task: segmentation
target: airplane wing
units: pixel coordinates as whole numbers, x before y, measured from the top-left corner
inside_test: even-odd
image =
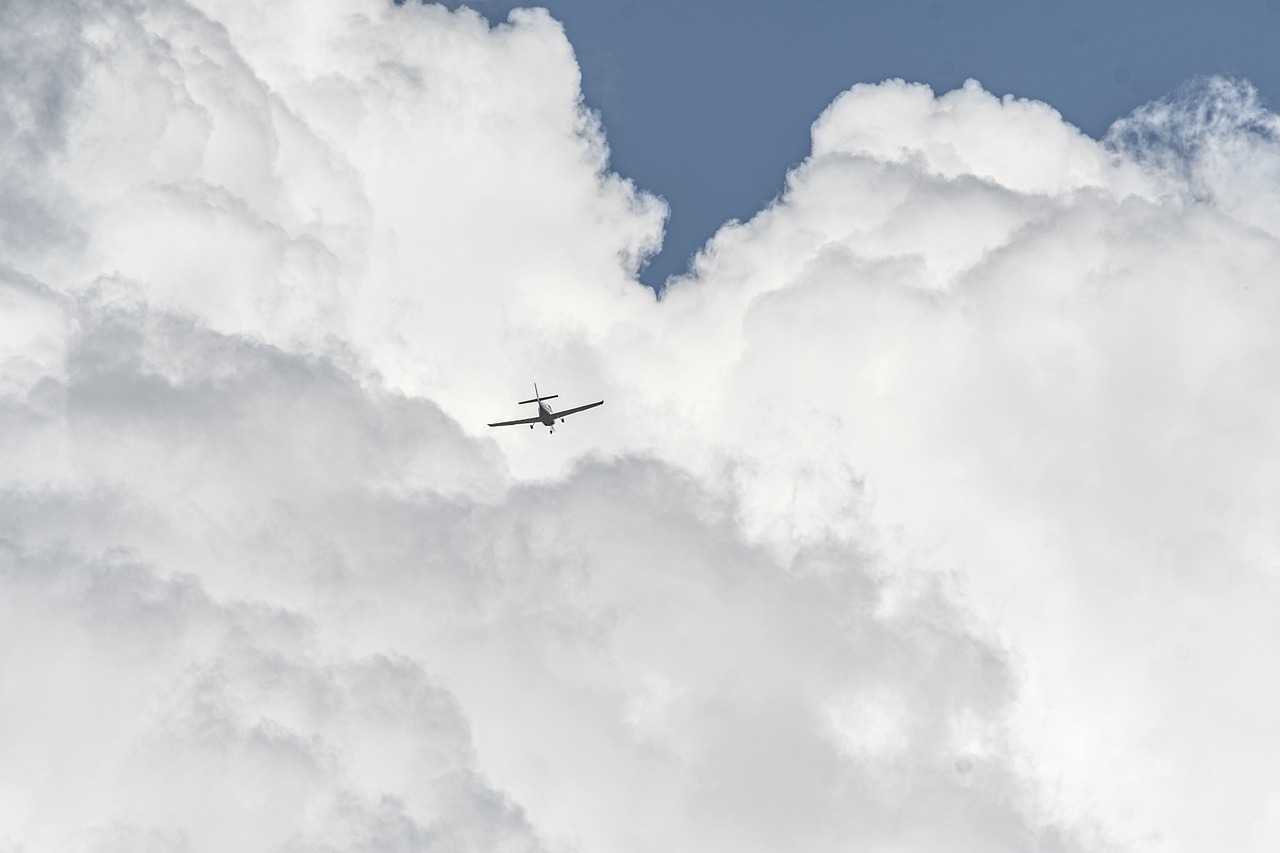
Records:
[[[555,418],[562,418],[566,416],[592,408],[602,405],[604,401],[603,400],[573,408],[555,412],[554,415]]]
[[[489,427],[496,427],[512,425],[520,425],[537,423],[540,420],[537,416],[523,419],[488,424]]]

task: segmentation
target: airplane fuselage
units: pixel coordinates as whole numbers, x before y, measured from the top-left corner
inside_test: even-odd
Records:
[[[553,409],[545,403],[539,401],[539,419],[542,424],[549,427],[554,427],[555,421],[555,414]]]

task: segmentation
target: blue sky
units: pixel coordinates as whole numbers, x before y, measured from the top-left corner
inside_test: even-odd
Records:
[[[1113,120],[1197,75],[1221,74],[1248,78],[1271,104],[1280,90],[1280,64],[1275,57],[1275,36],[1280,30],[1280,0],[1217,3],[1136,1],[1052,3],[1045,0],[987,0],[965,3],[924,0],[790,3],[777,0],[602,2],[595,0],[550,0],[544,5],[563,23],[582,68],[585,99],[602,114],[616,170],[666,199],[671,209],[664,249],[641,274],[653,286],[684,270],[689,258],[726,219],[747,219],[781,190],[787,168],[808,154],[810,124],[837,94],[856,83],[899,77],[946,91],[973,77],[991,92],[1044,100],[1090,136],[1101,137]],[[519,4],[498,0],[476,0],[469,4],[497,22]]]

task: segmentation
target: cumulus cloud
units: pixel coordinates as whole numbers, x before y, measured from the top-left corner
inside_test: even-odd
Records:
[[[852,88],[814,123],[812,152],[769,209],[723,229],[659,299],[634,274],[660,239],[664,205],[609,170],[599,120],[582,106],[572,47],[546,12],[521,11],[494,27],[471,11],[354,0],[250,5],[217,1],[67,2],[5,6],[0,227],[0,472],[0,843],[17,849],[364,850],[1265,850],[1278,839],[1275,712],[1280,710],[1267,653],[1277,645],[1276,420],[1277,123],[1245,82],[1205,80],[1122,119],[1102,143],[1083,136],[1045,104],[992,96],[975,83],[942,95],[899,81]],[[608,403],[558,432],[485,429],[533,383]]]

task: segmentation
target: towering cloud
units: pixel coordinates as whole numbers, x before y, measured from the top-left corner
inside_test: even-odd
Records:
[[[658,299],[634,275],[660,239],[664,205],[610,171],[599,121],[581,105],[577,64],[558,24],[531,10],[493,28],[472,11],[364,0],[251,4],[202,0],[14,2],[0,10],[0,306],[0,849],[31,850],[1270,850],[1279,838],[1276,714],[1278,450],[1278,122],[1245,82],[1206,80],[1121,120],[1103,143],[1084,137],[1044,104],[992,96],[973,83],[945,95],[899,81],[852,88],[814,123],[812,155],[790,174],[785,194],[747,223],[729,223]],[[608,403],[558,432],[486,430],[534,382]]]

